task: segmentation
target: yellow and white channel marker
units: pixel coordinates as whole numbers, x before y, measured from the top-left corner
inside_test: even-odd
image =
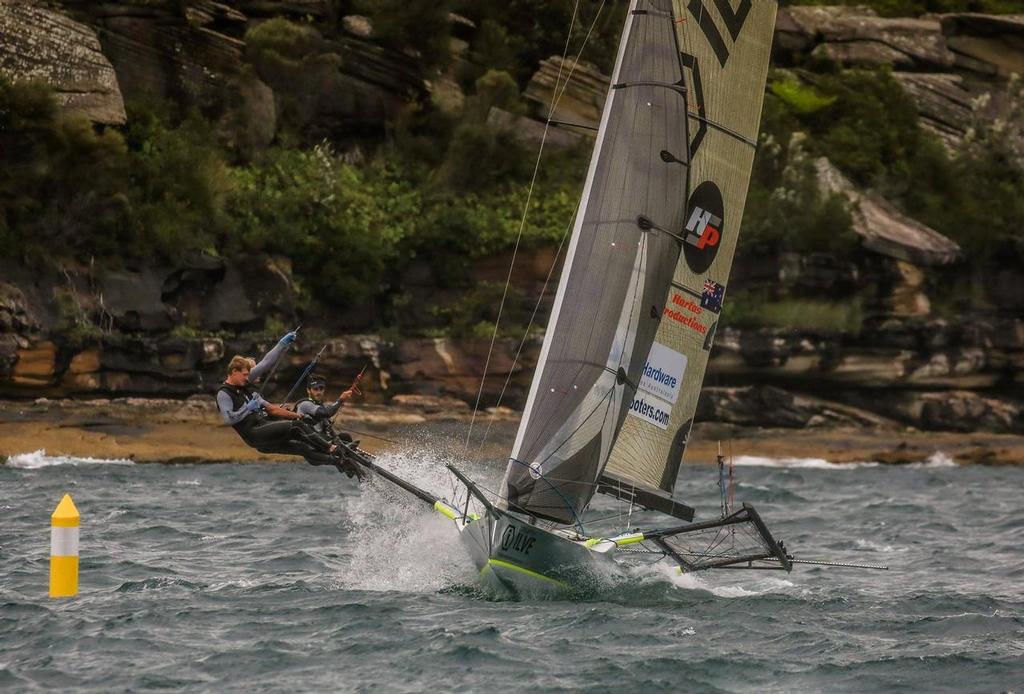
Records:
[[[51,516],[51,548],[49,594],[50,598],[69,597],[75,596],[78,592],[80,515],[70,495],[66,493]]]

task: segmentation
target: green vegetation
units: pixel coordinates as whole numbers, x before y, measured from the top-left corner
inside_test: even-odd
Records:
[[[98,343],[103,334],[101,328],[93,323],[84,307],[80,305],[74,292],[69,288],[58,288],[54,290],[53,299],[57,317],[57,329],[63,336],[67,345],[76,348],[81,348]]]
[[[788,76],[771,83],[770,92],[765,101],[759,147],[755,160],[743,226],[744,247],[755,252],[772,252],[776,251],[848,253],[859,242],[852,232],[848,205],[842,196],[821,193],[813,159],[821,154],[803,133],[800,118],[810,119],[831,108],[838,99],[834,96],[824,95]]]
[[[483,66],[493,66],[511,73],[520,85],[524,86],[540,61],[565,52],[570,58],[580,54],[581,59],[595,64],[606,73],[610,72],[629,3],[604,0],[581,0],[577,3],[541,2],[534,0],[455,0],[452,8],[484,29],[473,37],[471,49]],[[470,73],[469,77],[475,79],[477,75]],[[565,33],[571,28],[568,38]]]
[[[977,12],[993,14],[1024,13],[1024,3],[1020,0],[782,0],[782,5],[835,5],[868,6],[883,16],[895,17],[904,16],[918,16],[926,13]]]
[[[45,86],[0,82],[0,135],[10,154],[0,176],[0,240],[4,257],[58,265],[65,259],[94,256],[107,267],[141,259],[172,262],[195,250],[229,257],[240,252],[280,254],[290,257],[305,302],[330,307],[374,300],[399,292],[402,270],[418,256],[428,257],[441,285],[468,286],[471,260],[511,248],[519,235],[534,160],[508,133],[488,128],[484,122],[491,105],[519,113],[518,88],[508,74],[494,71],[482,75],[461,116],[445,119],[429,113],[411,120],[403,137],[424,142],[422,157],[415,148],[385,150],[363,165],[349,164],[327,141],[308,149],[282,141],[246,163],[231,164],[232,154],[217,138],[215,128],[196,111],[177,115],[170,108],[141,103],[129,104],[129,125],[122,130],[95,128],[83,120],[61,115]],[[531,214],[522,229],[523,249],[558,242],[573,214],[584,167],[584,152],[550,155],[531,197]],[[278,40],[287,24],[267,22],[276,32],[261,34],[260,51],[289,43]],[[460,311],[438,313],[439,319],[464,332]]]
[[[730,325],[742,327],[783,327],[801,330],[810,330],[822,333],[846,333],[855,334],[860,331],[863,319],[863,311],[859,299],[840,302],[806,299],[791,299],[769,300],[744,292],[731,292],[723,310],[723,320],[727,320]]]
[[[125,165],[131,173],[125,192],[128,203],[127,213],[135,233],[122,249],[124,257],[140,257],[153,252],[172,261],[192,251],[205,250],[216,253],[222,239],[231,234],[233,226],[225,211],[227,196],[232,187],[231,171],[226,161],[226,157],[207,123],[195,112],[176,125],[171,124],[168,115],[150,104],[138,104],[129,110],[129,124],[123,137],[128,146]]]
[[[914,104],[886,70],[850,70],[819,73],[776,73],[772,78],[762,123],[762,141],[756,159],[744,230],[750,241],[786,250],[844,252],[855,242],[849,232],[849,216],[841,199],[819,194],[811,160],[824,155],[860,188],[875,190],[910,214],[961,244],[970,263],[982,262],[1001,249],[1024,247],[1024,231],[1018,221],[1024,217],[1024,173],[1009,157],[998,134],[981,130],[973,146],[954,157],[920,127]]]
[[[355,0],[355,10],[369,17],[377,39],[386,45],[401,50],[411,49],[417,53],[424,66],[431,69],[445,66],[449,59],[448,45],[450,37],[448,16],[452,8],[450,0]]]
[[[99,268],[144,262],[171,263],[197,250],[224,257],[265,253],[290,257],[302,306],[333,311],[359,303],[375,306],[380,323],[399,323],[403,301],[409,302],[406,272],[429,265],[430,281],[463,297],[437,308],[418,302],[437,328],[455,335],[488,335],[500,295],[493,286],[475,281],[471,265],[486,256],[558,244],[574,214],[589,151],[546,149],[533,189],[536,149],[490,119],[495,108],[519,117],[528,111],[521,93],[540,61],[565,52],[574,57],[589,34],[582,57],[609,71],[627,4],[585,0],[576,4],[517,0],[337,0],[324,18],[273,18],[253,26],[245,36],[245,70],[235,78],[260,92],[254,96],[221,95],[222,104],[129,102],[129,123],[123,128],[100,127],[62,112],[44,85],[10,82],[0,74],[0,255],[9,260],[53,267],[94,257]],[[915,107],[893,76],[884,70],[840,70],[832,65],[809,63],[772,74],[744,223],[743,251],[849,254],[858,246],[845,198],[820,192],[814,161],[824,155],[859,187],[878,191],[910,214],[961,243],[970,263],[1024,255],[1024,173],[1003,148],[999,134],[981,128],[971,148],[954,157],[920,127]],[[346,99],[342,60],[359,60],[339,33],[340,17],[358,11],[370,16],[377,41],[412,57],[405,64],[425,80],[454,77],[467,95],[462,106],[439,106],[414,89],[394,121],[357,130],[332,114],[330,100]],[[857,329],[860,306],[786,299],[765,306],[741,294],[729,296],[733,321],[772,325],[784,322],[830,330]],[[944,11],[1024,11],[1024,3],[999,0],[878,0],[866,3],[884,15]],[[225,132],[240,113],[266,129],[241,144]],[[530,307],[514,296],[507,325],[525,327]],[[68,331],[82,328],[81,311],[68,305],[63,314]],[[465,53],[451,60],[451,40],[464,41]],[[467,17],[474,25],[449,20],[450,11]]]
[[[28,82],[13,84],[0,74],[0,147],[5,163],[0,170],[0,246],[7,254],[16,249],[28,258],[38,259],[61,255],[94,253],[101,256],[117,253],[122,245],[131,241],[133,228],[126,210],[129,204],[124,191],[129,187],[129,170],[124,139],[115,131],[97,133],[86,119],[62,117],[46,85]]]
[[[481,282],[472,290],[467,292],[458,300],[448,305],[438,306],[433,309],[433,314],[444,328],[439,334],[460,337],[490,338],[493,334],[505,285],[491,282]],[[529,299],[520,291],[511,286],[506,301],[505,311],[500,326],[500,335],[508,337],[521,337],[530,318],[531,308]]]

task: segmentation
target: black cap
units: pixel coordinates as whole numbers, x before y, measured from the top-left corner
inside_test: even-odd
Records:
[[[326,379],[322,376],[316,374],[310,375],[307,380],[307,388],[312,388],[316,386],[326,386]]]

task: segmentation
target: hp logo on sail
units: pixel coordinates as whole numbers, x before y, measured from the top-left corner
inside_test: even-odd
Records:
[[[692,271],[699,274],[706,272],[716,257],[724,235],[724,206],[721,191],[713,181],[705,181],[695,189],[688,202],[689,217],[685,228],[683,249],[687,264]]]

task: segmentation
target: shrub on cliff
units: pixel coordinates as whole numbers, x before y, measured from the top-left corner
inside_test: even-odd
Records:
[[[828,334],[856,334],[860,332],[863,322],[863,309],[859,298],[845,301],[830,301],[819,299],[766,298],[762,293],[731,291],[723,311],[723,321],[732,327],[774,327],[813,331]]]
[[[883,16],[895,17],[916,16],[928,13],[975,12],[994,14],[1017,13],[1024,12],[1024,8],[1020,0],[783,0],[782,5],[857,5],[870,7]]]
[[[419,54],[422,67],[426,70],[432,70],[447,64],[450,58],[449,51],[450,32],[449,17],[451,3],[447,0],[356,0],[355,7],[358,12],[368,16],[372,24],[374,37],[382,43],[398,50],[411,49]]]
[[[129,148],[128,160],[131,171],[131,181],[126,193],[132,205],[134,233],[133,242],[123,249],[142,258],[155,252],[167,258],[178,258],[191,251],[204,250],[216,252],[224,237],[232,235],[233,223],[226,210],[226,202],[233,183],[224,153],[208,123],[198,114],[192,113],[178,124],[155,104],[135,102],[129,105],[129,125],[124,134]]]
[[[401,241],[411,234],[420,217],[419,199],[412,187],[383,164],[360,170],[341,161],[325,143],[310,150],[275,148],[254,164],[233,170],[236,185],[229,204],[240,233],[228,242],[228,247],[285,254],[293,260],[295,272],[313,298],[325,304],[347,305],[368,299],[385,289],[401,256]]]
[[[610,74],[629,3],[614,3],[603,0],[581,0],[578,4],[535,0],[455,0],[455,10],[476,22],[480,28],[472,42],[470,58],[478,61],[491,60],[496,62],[483,64],[484,68],[493,67],[509,71],[520,85],[525,85],[541,60],[567,51],[569,56],[576,56],[582,47],[581,59],[594,63],[606,74]]]
[[[922,153],[913,170],[915,185],[909,186],[903,197],[904,205],[912,215],[958,242],[964,250],[969,264],[978,264],[997,254],[1004,255],[1008,252],[1015,256],[1017,262],[1024,258],[1024,229],[1021,222],[1024,218],[1024,173],[1003,150],[998,142],[989,142],[974,152],[967,152],[950,162],[943,152]],[[1009,256],[1002,261],[1015,262]]]
[[[441,327],[433,334],[461,338],[490,338],[493,334],[503,296],[505,300],[499,327],[500,335],[510,337],[521,337],[531,316],[533,300],[514,287],[510,287],[506,295],[504,283],[483,281],[456,301],[432,307],[432,312]]]
[[[246,58],[262,81],[273,89],[278,116],[279,129],[298,141],[309,141],[305,136],[309,125],[316,121],[321,99],[332,90],[338,88],[337,79],[343,60],[313,27],[279,18],[275,18],[255,26],[245,34]]]
[[[759,146],[755,158],[743,225],[743,241],[738,252],[743,253],[752,250],[771,253],[780,251],[848,253],[859,242],[852,232],[849,208],[842,196],[821,192],[808,148],[815,146],[799,131],[801,124],[793,114],[811,115],[830,106],[835,100],[787,80],[782,90],[775,83],[765,101]]]
[[[6,257],[50,261],[63,255],[101,255],[115,253],[131,238],[130,208],[124,192],[129,186],[127,153],[124,140],[116,130],[96,129],[84,118],[65,114],[58,109],[50,88],[42,84],[27,82],[13,83],[0,73],[0,150],[3,154],[3,165],[0,169],[0,254]]]
[[[488,187],[500,181],[517,180],[529,175],[530,165],[529,156],[510,128],[496,128],[486,121],[492,107],[514,112],[521,112],[518,87],[513,79],[506,73],[490,70],[476,81],[476,93],[466,100],[462,116],[451,135],[444,160],[438,174],[445,185],[460,191],[466,191]]]

